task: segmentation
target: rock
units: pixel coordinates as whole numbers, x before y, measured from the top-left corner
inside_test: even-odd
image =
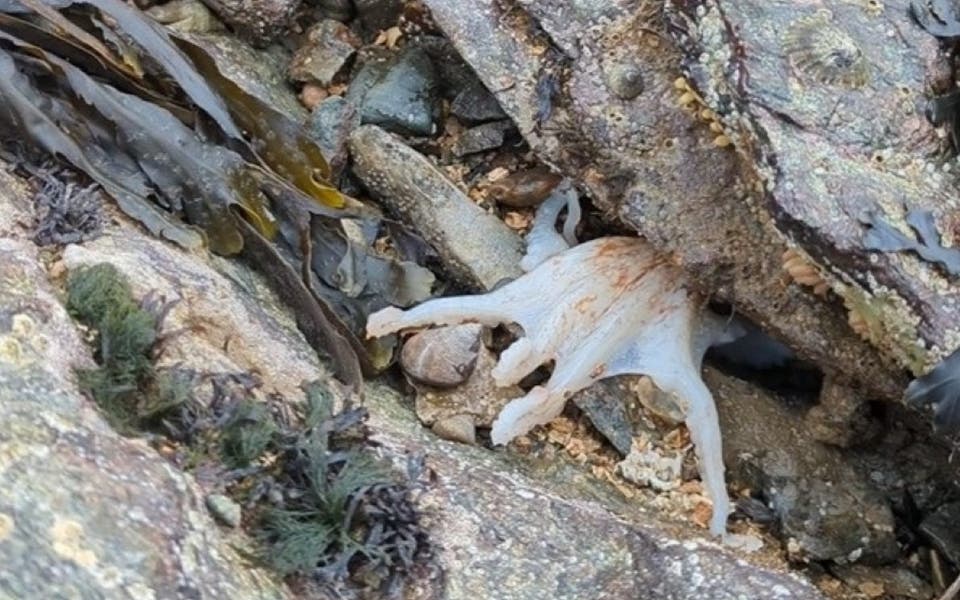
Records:
[[[242,512],[241,506],[225,495],[219,494],[211,494],[206,497],[205,502],[208,509],[215,518],[224,524],[230,527],[235,528],[239,526],[241,522]]]
[[[144,12],[156,21],[179,33],[185,33],[206,34],[224,31],[224,25],[220,22],[209,8],[199,0],[172,0],[163,4],[150,7]]]
[[[367,188],[391,211],[413,227],[438,253],[449,271],[468,285],[478,289],[491,289],[504,280],[516,278],[522,274],[519,264],[523,253],[520,238],[494,215],[486,213],[474,203],[424,157],[381,128],[367,125],[359,128],[351,134],[349,144],[354,163],[353,170]]]
[[[862,560],[874,563],[884,563],[894,560],[900,554],[894,533],[893,513],[883,495],[835,449],[818,443],[808,431],[797,425],[799,416],[775,398],[734,379],[722,379],[708,367],[704,378],[717,400],[724,440],[724,456],[729,475],[728,482],[760,492],[779,520],[787,550],[793,560],[832,560],[842,562]]]
[[[506,133],[514,128],[512,122],[508,120],[487,123],[465,130],[457,139],[452,148],[454,156],[462,157],[468,155],[498,148],[504,144]]]
[[[435,388],[412,382],[416,389],[415,412],[420,421],[427,425],[433,425],[438,422],[469,417],[474,426],[489,428],[499,413],[510,400],[523,395],[523,391],[517,386],[497,387],[493,381],[491,373],[496,364],[496,357],[481,343],[476,360],[476,366],[467,381],[458,387],[447,389]],[[456,421],[451,425],[458,425]]]
[[[317,0],[313,3],[317,6],[318,12],[321,18],[336,20],[342,22],[346,22],[352,18],[354,11],[352,0]]]
[[[245,39],[257,47],[266,47],[287,28],[301,3],[301,0],[205,0],[206,4],[217,14],[220,19]]]
[[[360,125],[360,116],[355,106],[340,96],[334,96],[324,100],[315,107],[310,116],[307,127],[311,137],[318,145],[326,158],[331,169],[331,181],[337,181],[349,158],[348,143],[350,133]]]
[[[353,0],[357,18],[366,34],[371,35],[388,28],[396,24],[400,15],[403,5],[402,0]]]
[[[684,452],[644,449],[633,447],[625,459],[616,464],[617,470],[625,479],[642,487],[649,487],[658,491],[668,491],[678,488],[682,480],[682,473],[684,458]]]
[[[451,113],[466,123],[479,123],[506,119],[507,115],[500,106],[495,97],[480,81],[476,79],[457,94],[452,103],[450,109]]]
[[[770,226],[751,189],[742,183],[735,151],[715,147],[709,124],[678,104],[685,92],[675,89],[683,57],[653,19],[639,28],[635,1],[583,2],[575,12],[557,0],[525,0],[523,19],[501,20],[495,0],[424,0],[437,23],[505,110],[538,156],[583,186],[600,209],[634,228],[657,248],[671,255],[702,291],[732,304],[762,328],[826,372],[860,385],[873,397],[899,400],[906,382],[894,359],[865,343],[848,325],[843,313],[825,305],[825,300],[798,286],[783,284],[781,256],[795,236]],[[639,69],[645,91],[626,101],[604,82],[609,72]],[[527,33],[530,22],[538,25],[563,54],[544,52],[542,42]],[[564,68],[563,83],[555,98],[543,93],[550,73]],[[552,108],[548,123],[537,125],[545,106]],[[740,1],[763,12],[766,3]],[[884,11],[906,20],[906,10]],[[763,35],[776,35],[778,28],[766,28]],[[702,5],[699,1],[673,5]],[[716,35],[719,44],[726,36]]]
[[[960,532],[956,526],[960,519],[960,502],[951,502],[938,507],[933,513],[925,517],[920,526],[920,531],[939,552],[955,565],[960,564]]]
[[[917,600],[928,600],[934,596],[931,586],[910,571],[903,568],[895,567],[877,569],[865,567],[861,565],[840,565],[831,570],[835,576],[850,588],[851,594],[858,592],[869,597],[878,597]]]
[[[437,35],[424,35],[411,40],[410,45],[424,50],[430,57],[438,74],[439,81],[444,98],[453,101],[464,90],[479,83],[477,76],[462,58],[448,39]]]
[[[605,437],[622,456],[626,456],[630,453],[633,442],[634,428],[625,405],[629,393],[625,380],[635,376],[622,376],[616,378],[604,379],[577,393],[571,399],[587,416],[596,429]]]
[[[193,479],[173,468],[142,440],[124,438],[109,428],[94,406],[79,393],[71,368],[93,366],[91,354],[60,302],[59,293],[49,284],[36,247],[4,221],[29,206],[29,196],[21,195],[22,186],[0,168],[0,330],[0,459],[0,560],[4,565],[2,595],[19,598],[103,598],[110,597],[165,598],[223,597],[246,599],[281,599],[294,597],[286,588],[244,558],[242,539],[227,539],[201,511],[202,495]],[[164,269],[176,269],[186,262],[179,253],[177,262],[161,264]],[[140,254],[140,267],[149,262],[147,254]]]
[[[294,54],[289,67],[289,75],[292,80],[300,82],[316,82],[327,87],[343,70],[362,42],[346,25],[331,19],[323,19],[309,28],[302,44]]]
[[[436,121],[439,114],[438,85],[435,69],[428,55],[422,49],[411,47],[402,51],[391,60],[385,62],[367,61],[352,82],[348,94],[348,99],[354,100],[360,107],[362,123],[378,125],[392,132],[408,135],[427,136],[435,134],[437,130]]]
[[[424,330],[413,335],[405,341],[399,359],[405,374],[423,384],[438,387],[453,387],[465,382],[473,372],[476,365],[481,339],[482,326],[478,324],[465,324]]]
[[[445,418],[438,420],[432,425],[431,429],[436,435],[442,439],[460,442],[466,444],[476,444],[476,426],[472,417],[468,415],[456,415],[454,416]]]
[[[534,167],[534,168],[517,171],[492,183],[488,189],[489,194],[500,204],[513,208],[522,208],[536,206],[543,202],[560,183],[562,178],[559,174],[555,173],[544,167]]]
[[[813,437],[821,442],[845,448],[866,443],[877,437],[882,431],[882,425],[877,417],[872,414],[870,405],[863,397],[859,391],[836,381],[833,377],[826,377],[819,398],[819,404],[813,407],[806,413],[805,420]]]

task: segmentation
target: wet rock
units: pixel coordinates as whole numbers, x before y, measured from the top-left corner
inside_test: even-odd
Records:
[[[222,21],[228,25],[238,34],[257,47],[264,47],[274,40],[287,28],[302,0],[205,0],[206,5],[213,10]]]
[[[481,341],[482,326],[478,324],[465,324],[424,330],[413,335],[405,341],[399,359],[405,374],[423,384],[438,387],[454,387],[466,381],[475,368]]]
[[[495,96],[478,80],[474,80],[471,84],[459,92],[454,99],[450,108],[451,113],[466,123],[479,123],[506,119],[507,115],[500,106]]]
[[[92,367],[92,355],[47,279],[36,246],[3,222],[29,204],[29,196],[20,195],[21,186],[0,168],[0,326],[0,448],[0,560],[3,564],[2,594],[14,598],[81,598],[131,597],[140,598],[228,597],[254,600],[291,598],[289,591],[244,558],[242,538],[227,540],[201,509],[203,496],[192,478],[176,470],[141,440],[125,438],[110,429],[91,402],[80,394],[71,369]],[[185,263],[183,254],[176,254],[178,261],[155,265],[173,271]],[[149,262],[148,255],[137,256],[139,267]]]
[[[468,155],[498,148],[504,144],[506,135],[513,127],[512,121],[507,120],[487,123],[468,129],[461,134],[452,147],[452,151],[455,156],[462,157]]]
[[[814,438],[821,442],[845,448],[866,443],[877,437],[882,431],[882,424],[872,412],[870,405],[863,397],[861,392],[837,381],[832,377],[826,377],[819,398],[819,404],[811,408],[804,418]]]
[[[402,0],[353,0],[357,18],[365,32],[369,35],[388,28],[396,24],[400,15],[403,5]]]
[[[360,115],[355,106],[340,96],[334,96],[321,101],[313,110],[308,122],[308,130],[313,140],[317,142],[331,168],[331,180],[336,181],[348,161],[349,155],[347,143],[351,132],[360,125]]]
[[[385,62],[367,61],[351,83],[347,98],[358,102],[363,123],[377,125],[396,133],[419,136],[428,136],[437,133],[436,121],[439,110],[436,73],[428,55],[418,48],[411,47],[404,50],[393,59]]]
[[[442,439],[468,444],[476,444],[476,426],[472,417],[468,415],[456,415],[438,420],[432,425],[431,429],[436,435]]]
[[[290,64],[289,73],[292,80],[300,82],[316,82],[325,86],[329,85],[344,69],[362,42],[345,24],[331,19],[325,19],[310,27],[301,46],[295,52]]]
[[[562,180],[561,176],[544,167],[536,167],[515,172],[491,184],[488,190],[489,194],[499,203],[512,208],[520,208],[536,206],[543,202]]]
[[[801,416],[776,398],[752,388],[737,380],[720,378],[710,369],[705,369],[705,380],[717,399],[724,439],[724,455],[730,482],[762,493],[767,504],[778,518],[788,553],[794,559],[832,560],[841,562],[868,561],[881,564],[895,559],[899,552],[894,533],[893,514],[883,495],[836,450],[818,443],[811,434],[798,424]]]
[[[939,552],[955,565],[960,565],[960,531],[957,527],[957,523],[960,523],[960,502],[952,502],[941,506],[921,522],[920,527],[921,532]]]
[[[574,395],[571,399],[587,416],[596,429],[607,439],[623,457],[630,453],[633,441],[634,429],[625,404],[629,392],[624,381],[629,375],[599,381]]]
[[[501,410],[510,400],[524,394],[518,386],[497,387],[494,383],[491,373],[496,364],[496,357],[482,344],[477,355],[476,365],[471,375],[464,384],[457,387],[444,389],[424,385],[413,382],[417,392],[415,403],[415,412],[420,421],[429,426],[448,420],[447,426],[451,426],[450,419],[469,418],[472,425],[489,428]],[[454,421],[451,425],[461,425],[459,421]]]
[[[354,163],[353,170],[363,183],[391,211],[415,228],[438,253],[447,268],[466,284],[479,289],[491,289],[503,280],[516,278],[522,274],[519,264],[523,253],[521,239],[495,216],[485,212],[473,202],[424,157],[381,128],[365,124],[351,134],[349,144]]]
[[[323,18],[331,19],[342,22],[345,22],[352,18],[354,11],[352,0],[316,0],[314,3],[317,7],[319,15]]]
[[[861,565],[844,565],[835,567],[830,571],[854,593],[858,593],[870,598],[891,598],[915,600],[928,600],[934,596],[931,586],[907,569],[894,567],[888,568],[868,568]]]
[[[206,497],[205,502],[208,509],[217,520],[230,527],[235,528],[239,526],[241,522],[242,512],[241,506],[225,495],[219,494],[211,494]]]

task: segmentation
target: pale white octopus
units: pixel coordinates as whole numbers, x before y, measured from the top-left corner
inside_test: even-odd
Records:
[[[528,240],[528,252],[522,264],[527,274],[487,294],[432,299],[408,310],[386,308],[370,316],[366,334],[373,338],[408,328],[476,322],[489,326],[510,323],[521,325],[524,335],[503,351],[492,374],[498,386],[514,385],[541,365],[555,361],[550,380],[507,404],[492,426],[491,439],[501,445],[560,415],[568,398],[598,380],[623,374],[641,374],[649,376],[661,390],[674,393],[685,409],[685,420],[694,444],[704,486],[713,505],[710,533],[724,536],[730,504],[725,485],[719,422],[713,398],[700,376],[702,358],[709,346],[734,341],[744,330],[704,308],[702,298],[688,288],[683,273],[642,239],[631,237],[607,237],[576,245],[569,219],[563,237],[555,231],[556,220],[564,204],[571,215],[580,213],[576,193],[564,184],[542,205]]]

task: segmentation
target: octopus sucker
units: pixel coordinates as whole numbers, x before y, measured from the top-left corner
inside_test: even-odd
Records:
[[[784,47],[791,64],[804,75],[822,84],[842,86],[851,89],[863,87],[869,80],[869,65],[859,45],[844,31],[835,25],[832,14],[829,10],[823,9],[797,21],[789,27],[784,37]]]

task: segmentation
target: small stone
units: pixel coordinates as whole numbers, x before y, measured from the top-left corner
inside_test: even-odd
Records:
[[[321,102],[328,97],[328,93],[325,88],[316,84],[309,83],[304,85],[300,93],[300,100],[304,107],[312,111]]]
[[[476,444],[476,427],[473,418],[468,415],[455,415],[455,416],[444,418],[436,421],[430,429],[440,438],[467,444]]]
[[[347,163],[348,155],[347,143],[351,132],[360,125],[360,116],[355,106],[340,96],[334,96],[325,99],[315,106],[308,122],[308,130],[312,139],[317,143],[330,166],[332,174],[332,180],[336,181],[339,174]]]
[[[953,564],[960,564],[960,530],[957,526],[960,521],[960,502],[953,502],[942,505],[922,521],[919,528],[921,533],[926,536],[931,544]]]
[[[393,26],[398,21],[403,5],[402,0],[354,0],[357,17],[365,33],[370,35]]]
[[[290,63],[289,74],[292,80],[302,82],[316,82],[324,86],[329,85],[342,71],[362,42],[346,25],[336,20],[325,19],[312,26],[308,31],[302,45],[297,49]]]
[[[467,380],[475,368],[481,341],[482,327],[476,323],[424,330],[414,335],[406,341],[400,355],[400,364],[406,374],[419,382],[436,387],[451,387],[459,385]]]
[[[211,494],[206,497],[205,503],[208,509],[215,518],[222,523],[230,527],[234,528],[238,527],[241,521],[242,512],[240,505],[235,502],[227,496],[220,494]]]
[[[513,128],[513,123],[508,120],[503,120],[480,125],[467,130],[458,138],[452,149],[453,154],[460,157],[498,148],[504,144],[506,133]]]
[[[612,92],[619,98],[623,100],[631,100],[640,95],[643,91],[645,86],[642,71],[637,65],[629,64],[616,63],[607,70],[606,77],[607,84]]]
[[[362,122],[366,124],[376,124],[392,132],[406,135],[427,136],[435,134],[437,130],[436,120],[439,115],[436,72],[428,55],[420,48],[408,48],[392,60],[385,63],[373,61],[366,63],[352,83],[348,95],[351,99],[358,98]]]
[[[805,416],[805,420],[810,429],[812,435],[816,440],[844,448],[861,445],[874,439],[884,430],[878,418],[872,414],[870,405],[864,398],[862,392],[836,381],[831,377],[827,377],[824,381],[819,397],[819,404],[811,408]]]
[[[535,168],[519,171],[495,181],[489,188],[490,195],[500,204],[514,208],[522,208],[536,206],[543,202],[560,182],[562,177],[544,167],[535,167]]]
[[[205,4],[225,23],[231,26],[240,37],[248,41],[256,47],[265,48],[288,27],[301,3],[301,0],[205,0]]]
[[[506,119],[508,117],[494,96],[479,80],[475,80],[469,85],[457,94],[451,105],[451,113],[465,122],[476,123]]]

